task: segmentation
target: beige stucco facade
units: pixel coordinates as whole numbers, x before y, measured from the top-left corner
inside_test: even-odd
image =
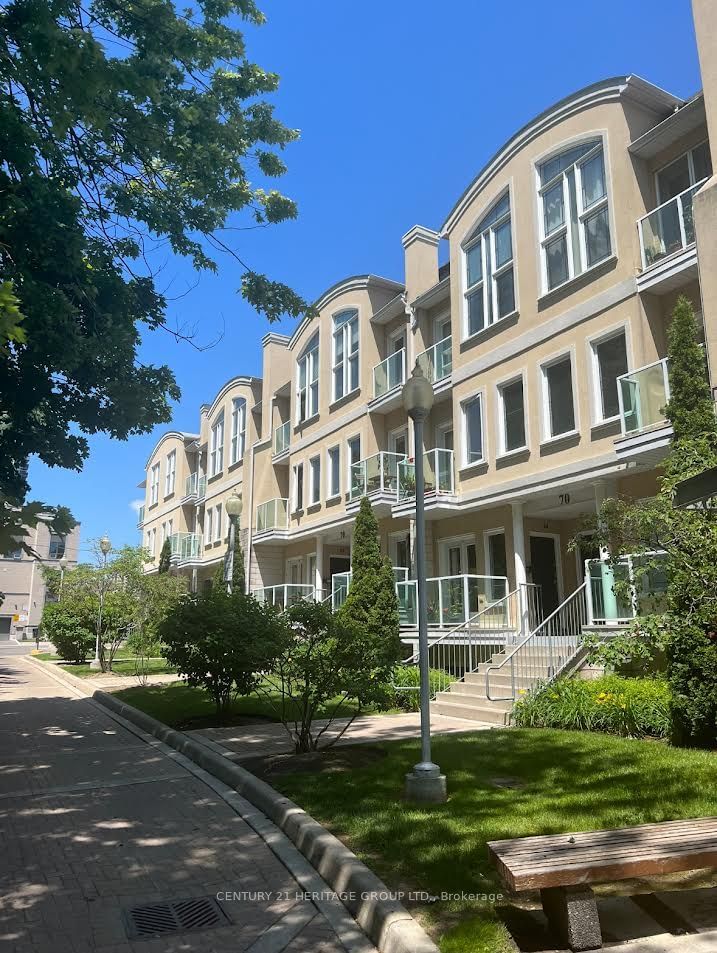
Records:
[[[228,521],[217,513],[233,490],[243,496],[242,535],[249,589],[301,584],[329,596],[333,576],[348,569],[357,501],[366,492],[379,518],[382,547],[394,564],[413,572],[415,503],[411,495],[414,436],[401,402],[401,386],[417,360],[432,380],[435,400],[424,431],[427,468],[440,474],[427,498],[428,571],[431,576],[506,576],[510,587],[530,580],[544,588],[548,607],[569,595],[582,580],[589,543],[577,552],[568,545],[605,496],[622,494],[639,497],[653,494],[670,433],[661,411],[667,397],[666,348],[669,319],[678,294],[688,295],[704,327],[708,351],[717,337],[717,291],[706,301],[692,222],[692,199],[710,178],[707,113],[702,93],[685,102],[633,76],[609,79],[567,97],[515,134],[468,186],[439,229],[416,226],[404,235],[405,273],[401,283],[369,274],[345,279],[326,291],[317,303],[317,316],[302,323],[290,338],[271,333],[264,338],[262,379],[235,378],[200,412],[196,435],[169,433],[159,442],[147,465],[143,539],[158,558],[163,530],[196,535],[196,550],[173,561],[199,587],[226,552]],[[176,481],[207,477],[202,496],[163,495],[168,454],[177,454]],[[246,430],[242,459],[230,464],[234,401],[246,402]],[[211,477],[212,434],[224,415],[222,470]],[[717,226],[712,213],[700,242],[715,249]]]

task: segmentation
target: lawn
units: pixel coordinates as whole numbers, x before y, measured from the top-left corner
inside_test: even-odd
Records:
[[[136,664],[133,656],[127,654],[123,656],[116,656],[112,668],[112,674],[122,676],[134,676],[136,671]],[[82,664],[63,662],[62,669],[81,678],[95,677],[101,673],[97,670],[91,668],[89,661]],[[148,674],[170,674],[177,671],[162,658],[146,659],[145,668]],[[57,661],[60,657],[46,653],[42,653],[34,656],[42,661]]]
[[[717,759],[712,753],[671,748],[662,742],[640,741],[598,734],[541,729],[514,729],[435,737],[434,757],[448,776],[449,803],[425,808],[407,805],[401,798],[404,774],[419,758],[419,742],[395,742],[383,744],[387,756],[349,771],[283,774],[268,781],[338,835],[391,887],[406,891],[493,894],[503,889],[489,863],[485,843],[490,840],[520,836],[606,828],[717,814]],[[443,953],[503,953],[514,948],[490,901],[439,902],[412,908],[414,913],[439,942]]]

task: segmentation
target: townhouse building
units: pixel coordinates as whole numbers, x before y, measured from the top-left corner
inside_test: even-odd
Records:
[[[635,76],[614,77],[571,94],[532,120],[502,146],[457,199],[439,230],[415,225],[402,238],[406,267],[401,281],[367,274],[345,278],[326,290],[316,302],[317,316],[301,322],[291,337],[269,332],[263,340],[263,377],[232,377],[200,412],[196,433],[167,432],[147,460],[141,530],[155,569],[164,538],[172,540],[172,563],[198,589],[210,579],[226,550],[229,526],[224,507],[232,491],[242,496],[241,534],[249,589],[281,605],[300,594],[338,600],[349,583],[352,531],[361,496],[369,496],[380,523],[381,544],[396,570],[406,639],[414,638],[415,443],[400,391],[416,361],[433,385],[434,403],[424,431],[430,623],[444,632],[525,583],[540,592],[540,612],[546,617],[581,585],[596,546],[586,533],[575,550],[570,545],[589,515],[610,495],[653,496],[671,432],[662,412],[669,394],[666,330],[678,295],[691,299],[703,331],[711,374],[717,373],[717,297],[702,294],[700,250],[705,241],[717,247],[717,221],[706,213],[698,243],[692,202],[713,176],[708,118],[717,100],[717,78],[687,102]],[[603,606],[606,617],[622,615]]]

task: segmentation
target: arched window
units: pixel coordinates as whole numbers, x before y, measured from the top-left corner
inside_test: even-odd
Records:
[[[318,413],[319,346],[319,336],[317,332],[306,347],[298,361],[297,374],[297,407],[296,418],[299,423],[310,418]]]
[[[548,292],[609,257],[611,252],[608,197],[602,140],[597,139],[572,147],[538,165],[539,191],[541,210],[541,249],[544,289]]]
[[[224,414],[222,413],[211,428],[210,445],[209,472],[210,477],[215,475],[223,470],[224,425]]]
[[[354,309],[347,309],[333,316],[333,353],[332,357],[333,379],[333,401],[337,400],[359,387],[359,350],[358,311]]]
[[[473,335],[515,311],[515,298],[510,198],[507,192],[481,220],[464,246],[465,271],[465,337]]]

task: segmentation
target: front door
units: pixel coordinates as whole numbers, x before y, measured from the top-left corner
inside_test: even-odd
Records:
[[[542,602],[542,613],[544,619],[559,606],[558,562],[556,546],[557,542],[553,536],[531,535],[530,542],[531,581],[540,587]]]

